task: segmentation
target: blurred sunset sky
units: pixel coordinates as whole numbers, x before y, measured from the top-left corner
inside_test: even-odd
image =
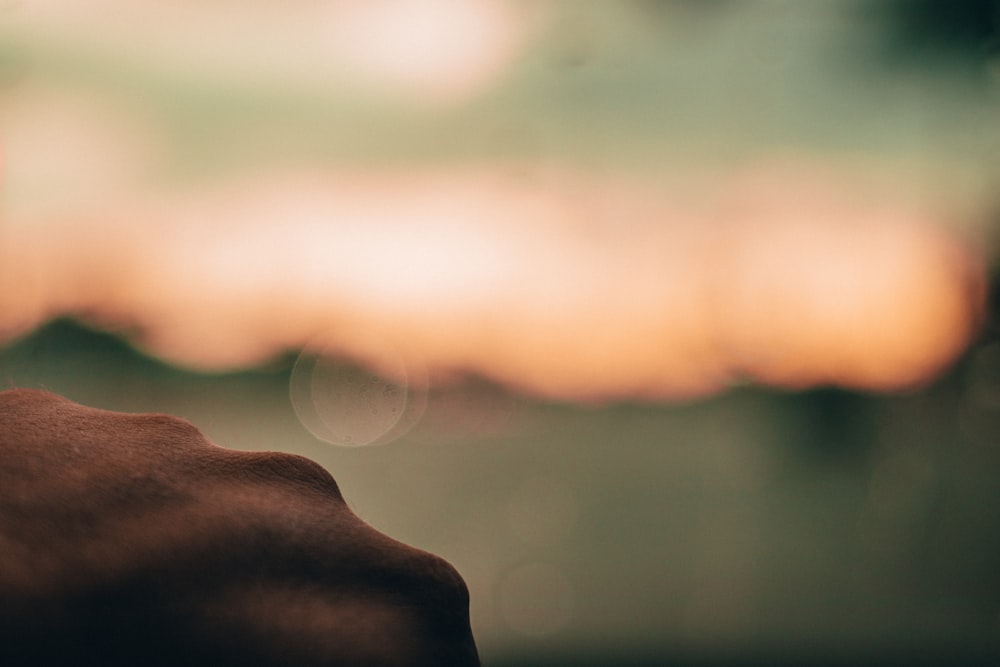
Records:
[[[737,382],[892,390],[928,381],[954,360],[976,333],[991,252],[997,134],[994,79],[947,62],[914,67],[894,52],[893,17],[856,3],[522,2],[511,0],[415,0],[263,2],[65,2],[22,0],[5,6],[0,38],[3,206],[0,230],[0,332],[9,341],[57,315],[72,315],[125,334],[142,348],[188,368],[229,369],[255,365],[291,349],[317,345],[383,368],[395,358],[433,378],[468,370],[531,393],[562,399],[687,398],[709,395]]]

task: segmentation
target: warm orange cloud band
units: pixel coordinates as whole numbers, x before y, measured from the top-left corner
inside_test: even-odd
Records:
[[[254,364],[286,349],[319,344],[382,366],[402,360],[431,374],[471,370],[534,393],[566,399],[685,398],[706,395],[745,379],[792,387],[828,383],[871,390],[894,390],[930,379],[960,353],[974,332],[983,296],[981,269],[973,253],[925,215],[803,169],[751,170],[751,177],[719,182],[710,198],[560,169],[466,168],[412,173],[275,175],[210,193],[178,195],[96,215],[6,221],[0,228],[0,328],[9,338],[61,313],[76,313],[140,332],[140,345],[170,360],[196,367],[223,368]]]

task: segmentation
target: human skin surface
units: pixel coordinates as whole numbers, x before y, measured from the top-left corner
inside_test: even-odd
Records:
[[[374,530],[350,511],[330,473],[310,460],[286,453],[234,451],[212,444],[190,423],[170,415],[117,413],[83,406],[49,392],[27,389],[0,391],[0,665],[142,664],[147,665],[305,665],[393,667],[472,667],[480,665],[469,622],[467,588],[459,573],[443,559],[398,542]]]

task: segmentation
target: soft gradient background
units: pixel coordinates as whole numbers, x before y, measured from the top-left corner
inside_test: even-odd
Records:
[[[487,665],[624,664],[775,661],[988,660],[1000,656],[1000,349],[988,289],[996,267],[1000,149],[1000,10],[996,1],[298,0],[293,2],[18,0],[0,7],[0,383],[46,387],[101,408],[176,412],[226,447],[302,452],[331,470],[357,513],[381,530],[450,559],[470,582],[474,628]]]

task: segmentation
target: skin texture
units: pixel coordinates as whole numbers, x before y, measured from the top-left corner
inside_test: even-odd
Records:
[[[46,391],[18,389],[0,392],[0,665],[187,664],[474,667],[480,664],[469,625],[467,589],[459,574],[443,559],[392,540],[367,525],[349,510],[333,478],[322,467],[303,457],[283,453],[230,451],[212,444],[190,423],[169,415],[117,413],[85,407]]]

